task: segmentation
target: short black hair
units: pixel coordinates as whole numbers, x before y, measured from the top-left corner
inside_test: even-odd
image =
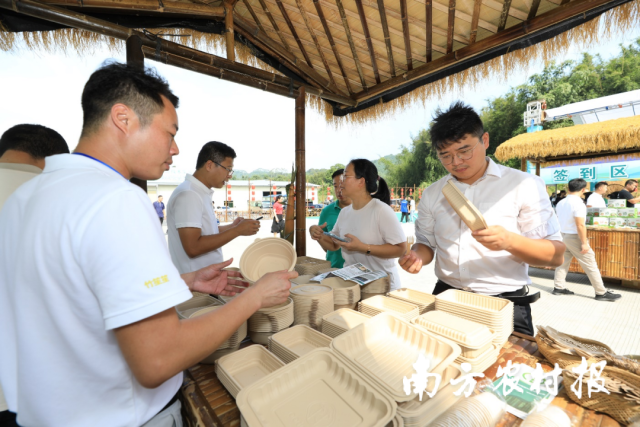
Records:
[[[24,152],[28,154],[35,159],[42,159],[46,157],[58,154],[65,154],[70,152],[69,148],[65,140],[59,133],[54,130],[44,126],[35,124],[19,124],[7,130],[0,138],[0,157],[8,150],[14,150]]]
[[[598,189],[603,186],[608,186],[608,183],[606,182],[599,182],[595,184],[595,189]]]
[[[431,141],[436,150],[441,150],[465,137],[468,134],[481,138],[484,133],[484,129],[482,121],[479,116],[472,107],[466,105],[461,101],[457,101],[450,106],[446,111],[437,110],[430,128]]]
[[[334,171],[331,178],[332,180],[337,176],[343,175],[344,173],[344,169],[339,169],[335,171]]]
[[[584,179],[580,178],[576,178],[571,180],[570,180],[568,184],[568,188],[570,192],[576,192],[586,188],[587,184],[587,183]]]
[[[158,195],[158,198],[164,197],[162,195]]]
[[[638,182],[634,179],[630,179],[625,182],[625,187],[630,184],[633,183],[638,184]]]
[[[212,141],[206,143],[202,148],[197,158],[196,169],[200,169],[202,167],[210,160],[215,163],[221,163],[228,157],[235,159],[236,155],[235,151],[229,146],[221,142],[216,141]]]
[[[561,194],[565,193],[566,195],[566,190],[562,189],[564,190],[560,190],[559,193],[560,194]]]
[[[121,103],[131,108],[139,118],[142,128],[152,122],[152,116],[161,112],[164,106],[161,96],[166,97],[176,109],[180,100],[171,91],[167,82],[152,68],[141,69],[116,62],[105,62],[100,68],[91,75],[84,88],[81,99],[83,111],[83,127],[81,137],[85,137],[99,128],[109,114],[113,105]]]

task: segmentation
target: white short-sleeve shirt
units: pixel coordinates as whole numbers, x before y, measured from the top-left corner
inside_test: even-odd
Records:
[[[565,234],[578,234],[577,226],[574,218],[582,218],[586,220],[587,209],[582,199],[576,195],[568,194],[567,197],[559,202],[556,207],[556,211],[560,224],[561,232]]]
[[[599,194],[594,192],[588,197],[586,205],[591,207],[598,208],[606,208],[606,204],[603,197]]]
[[[367,205],[358,210],[353,209],[353,205],[343,208],[340,212],[332,233],[342,237],[348,234],[355,235],[362,243],[374,245],[390,244],[394,245],[406,242],[406,237],[393,209],[385,203],[377,199],[372,199]],[[359,252],[349,251],[343,248],[342,253],[346,266],[357,263],[361,263],[374,271],[386,271],[390,278],[391,289],[395,290],[401,287],[399,274],[396,266],[398,258],[386,259]]]
[[[424,191],[419,206],[419,215],[415,224],[416,241],[433,249],[436,255],[435,272],[438,278],[452,287],[469,289],[475,292],[490,295],[514,291],[531,282],[528,273],[528,265],[507,251],[493,251],[480,244],[471,234],[471,230],[464,224],[441,193],[444,186],[450,179],[481,212],[489,226],[499,225],[510,231],[532,239],[562,240],[558,220],[551,206],[544,183],[540,177],[500,165],[487,158],[489,163],[485,174],[477,181],[470,185],[462,183],[449,174],[434,183]]]
[[[191,294],[171,261],[159,222],[146,194],[116,172],[94,160],[79,155],[63,154],[47,158],[44,172],[23,185],[8,199],[0,214],[0,378],[10,410],[18,414],[18,424],[30,426],[139,426],[159,412],[179,389],[183,374],[177,375],[155,389],[147,389],[137,382],[124,357],[116,340],[114,329],[145,319],[191,298]]]
[[[188,173],[184,181],[173,191],[167,206],[167,219],[168,241],[171,258],[181,274],[192,272],[210,265],[223,262],[223,255],[221,247],[209,252],[192,258],[188,256],[184,249],[178,233],[178,228],[201,228],[201,235],[205,236],[219,233],[218,223],[213,208],[212,200],[213,190],[208,188],[200,181]]]

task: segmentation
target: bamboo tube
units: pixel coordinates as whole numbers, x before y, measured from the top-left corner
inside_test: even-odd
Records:
[[[230,61],[235,62],[234,30],[233,19],[233,6],[226,2],[224,3],[225,17],[225,27],[226,45],[226,49],[227,59]]]

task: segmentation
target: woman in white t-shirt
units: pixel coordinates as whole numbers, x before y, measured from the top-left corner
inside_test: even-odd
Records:
[[[335,251],[341,247],[346,266],[360,262],[372,270],[385,271],[389,275],[392,290],[400,288],[400,280],[395,261],[406,251],[406,237],[394,212],[390,205],[390,192],[385,180],[379,177],[376,166],[366,159],[355,159],[348,164],[342,177],[342,194],[352,199],[352,204],[341,210],[331,233],[351,240],[345,243],[331,238],[323,234],[325,224],[310,227],[311,237],[319,242],[324,249]]]

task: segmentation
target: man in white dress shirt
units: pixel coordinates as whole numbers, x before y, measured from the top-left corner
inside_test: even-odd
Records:
[[[186,175],[185,180],[173,192],[167,205],[167,229],[169,250],[173,262],[180,273],[188,273],[209,265],[223,262],[222,246],[238,237],[255,235],[259,231],[260,223],[256,220],[238,218],[229,225],[219,226],[215,214],[212,202],[213,188],[221,189],[232,176],[236,153],[232,148],[221,142],[213,141],[205,144],[198,155],[195,173]]]
[[[591,207],[600,208],[606,208],[606,204],[603,198],[603,194],[606,194],[608,187],[608,182],[598,182],[595,186],[595,190],[588,198],[586,203],[586,207],[591,208]]]
[[[599,301],[614,301],[621,298],[621,294],[616,294],[605,288],[593,251],[590,247],[585,225],[586,215],[586,208],[581,197],[586,189],[586,180],[579,178],[568,181],[568,196],[557,204],[556,211],[560,224],[563,240],[566,246],[563,264],[555,270],[553,295],[571,295],[575,293],[566,288],[566,278],[572,259],[575,257],[587,275],[596,293],[595,299]]]
[[[452,288],[511,299],[514,303],[514,326],[516,331],[530,335],[534,334],[530,305],[536,298],[528,295],[528,265],[557,266],[562,263],[565,246],[562,242],[558,221],[550,204],[543,181],[539,177],[497,164],[485,155],[489,144],[489,134],[484,131],[482,121],[472,108],[458,101],[446,111],[438,113],[430,127],[432,145],[443,165],[451,173],[433,184],[424,191],[419,206],[420,214],[415,225],[417,243],[412,246],[412,251],[399,260],[400,267],[414,274],[436,257],[435,274],[439,279],[432,294],[438,294]],[[461,220],[443,196],[442,187],[451,180],[482,213],[489,227],[483,230],[472,232]]]

